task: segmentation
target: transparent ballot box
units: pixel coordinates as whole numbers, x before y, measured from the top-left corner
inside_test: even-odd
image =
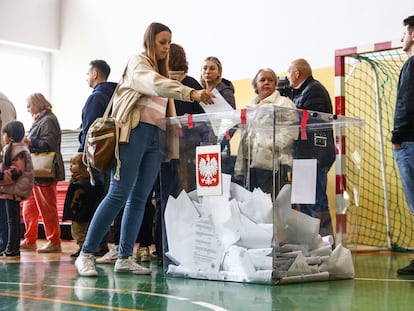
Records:
[[[275,284],[354,278],[353,258],[345,242],[345,232],[334,232],[329,212],[315,208],[317,179],[318,171],[334,171],[336,176],[325,181],[327,187],[336,189],[335,198],[329,198],[329,205],[338,213],[346,214],[347,210],[357,206],[360,174],[362,159],[360,151],[364,122],[357,119],[310,111],[283,108],[270,105],[262,105],[257,107],[217,113],[180,116],[162,120],[164,149],[164,160],[161,166],[160,180],[163,232],[163,265],[166,276],[226,281]]]

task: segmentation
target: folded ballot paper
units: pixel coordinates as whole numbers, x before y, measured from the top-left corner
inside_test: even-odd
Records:
[[[166,205],[165,216],[166,237],[168,242],[167,263],[168,261],[167,274],[173,276],[226,281],[277,284],[354,278],[354,270],[351,252],[340,244],[332,251],[333,240],[331,236],[323,237],[319,235],[319,220],[292,209],[290,201],[290,185],[285,185],[273,205],[270,195],[258,189],[249,191],[231,181],[231,176],[222,174],[223,190],[221,195],[198,196],[196,191],[187,194],[184,190],[175,198],[170,196]]]

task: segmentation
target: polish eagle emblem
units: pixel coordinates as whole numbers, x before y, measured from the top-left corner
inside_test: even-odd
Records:
[[[219,163],[218,160],[218,154],[202,154],[204,155],[200,155],[199,160],[198,171],[199,169],[199,184],[202,186],[217,186],[219,181],[218,178]]]

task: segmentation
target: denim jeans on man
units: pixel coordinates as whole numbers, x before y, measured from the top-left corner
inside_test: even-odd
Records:
[[[402,186],[410,213],[414,216],[414,142],[402,142],[399,149],[393,148],[394,156],[399,170]]]
[[[127,258],[132,255],[136,239],[144,216],[145,206],[148,196],[152,189],[160,168],[160,164],[163,156],[160,143],[160,131],[158,127],[146,123],[140,122],[137,127],[131,130],[129,143],[125,144],[120,144],[120,158],[121,162],[120,177],[119,182],[113,178],[115,166],[112,170],[111,182],[108,193],[98,207],[91,222],[85,242],[82,249],[83,253],[94,253],[97,249],[103,237],[111,224],[121,209],[125,206],[122,220],[118,258]]]

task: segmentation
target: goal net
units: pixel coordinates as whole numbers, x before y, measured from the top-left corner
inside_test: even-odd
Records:
[[[358,47],[336,50],[335,55],[335,92],[336,114],[365,120],[363,144],[360,148],[363,160],[360,175],[359,207],[346,210],[346,225],[349,239],[348,243],[393,249],[401,251],[413,251],[414,225],[414,218],[409,214],[400,180],[397,166],[393,157],[391,138],[397,85],[400,71],[407,58],[399,43],[389,42],[384,42],[367,47]],[[353,143],[352,133],[346,133],[346,137],[338,138],[345,141],[346,151]],[[345,168],[344,176],[351,176],[355,173]],[[343,207],[337,205],[337,211]]]

